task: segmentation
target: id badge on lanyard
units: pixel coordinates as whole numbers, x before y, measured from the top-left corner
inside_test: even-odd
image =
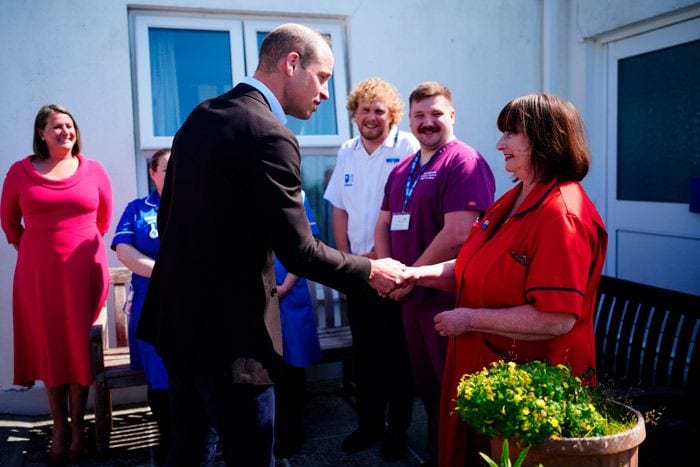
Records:
[[[396,213],[392,215],[390,230],[393,231],[404,231],[409,229],[410,219],[410,213],[406,212]]]
[[[414,189],[420,177],[420,173],[416,175],[417,166],[422,152],[419,150],[414,157],[410,166],[405,185],[403,208],[401,212],[392,214],[390,229],[392,231],[406,231],[409,229],[410,221],[410,214],[408,211],[408,203],[412,195]]]

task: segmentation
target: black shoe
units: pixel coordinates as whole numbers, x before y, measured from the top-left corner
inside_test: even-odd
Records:
[[[274,453],[276,458],[289,458],[298,453],[302,448],[304,441],[304,437],[303,430],[300,429],[280,439],[276,439],[275,442]]]
[[[381,433],[376,434],[364,432],[365,431],[356,430],[345,438],[342,443],[341,448],[345,453],[355,453],[364,450],[368,448],[381,438]]]
[[[387,462],[392,462],[400,460],[404,458],[407,452],[407,437],[406,433],[387,432],[385,437],[381,454],[382,459]]]

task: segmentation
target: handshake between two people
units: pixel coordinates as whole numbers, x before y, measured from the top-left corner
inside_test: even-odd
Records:
[[[383,258],[371,260],[371,269],[368,281],[370,286],[374,288],[382,297],[389,297],[397,300],[401,298],[411,290],[415,284],[415,281],[419,278],[417,274],[416,268],[408,267],[402,263],[391,258]]]

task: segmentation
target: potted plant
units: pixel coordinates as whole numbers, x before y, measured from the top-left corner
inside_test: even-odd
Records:
[[[566,466],[593,466],[606,465],[638,466],[638,447],[645,438],[644,420],[641,414],[633,408],[602,398],[570,372],[569,368],[563,365],[554,366],[538,361],[521,364],[500,361],[492,364],[491,368],[469,375],[464,375],[458,387],[455,412],[477,431],[491,439],[492,457],[501,458],[503,439],[510,439],[511,454],[517,458],[519,448],[531,447],[522,466],[543,464],[547,467]]]

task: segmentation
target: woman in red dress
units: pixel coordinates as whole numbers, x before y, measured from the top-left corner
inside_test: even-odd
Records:
[[[31,387],[36,380],[43,380],[53,421],[50,462],[76,461],[84,456],[83,422],[89,387],[92,381],[88,336],[90,327],[98,315],[107,295],[109,276],[106,252],[102,237],[108,230],[112,207],[111,185],[105,170],[98,162],[87,159],[80,154],[80,133],[73,116],[59,105],[48,105],[41,108],[36,116],[33,147],[35,153],[11,165],[4,182],[0,207],[0,219],[8,240],[18,251],[13,287],[14,359],[14,383]]]
[[[477,452],[489,452],[488,442],[470,431],[454,412],[456,389],[462,375],[478,371],[501,359],[520,362],[538,360],[571,366],[575,374],[592,379],[595,362],[593,324],[595,295],[606,253],[607,233],[599,214],[579,183],[587,173],[590,159],[581,118],[572,104],[553,95],[531,94],[513,100],[502,109],[497,122],[503,135],[495,147],[504,154],[506,169],[518,183],[498,200],[474,225],[456,260],[414,269],[412,273],[418,285],[457,290],[457,307],[435,316],[435,330],[450,337],[443,380],[439,434],[439,461],[441,466],[483,465]]]

